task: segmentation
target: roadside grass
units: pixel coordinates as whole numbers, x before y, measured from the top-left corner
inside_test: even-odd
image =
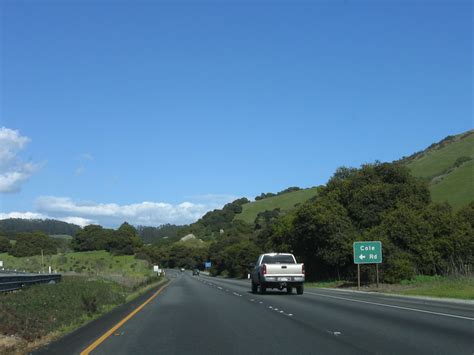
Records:
[[[34,343],[36,347],[58,338],[63,335],[109,312],[116,307],[134,299],[151,289],[165,282],[165,279],[155,276],[150,278],[145,282],[135,287],[128,287],[103,278],[79,276],[64,276],[62,282],[54,285],[43,284],[25,288],[20,291],[3,294],[0,294],[0,353],[27,353],[33,349],[29,343]],[[13,345],[2,347],[2,339],[14,339]]]
[[[413,280],[405,280],[401,282],[401,285],[408,286],[408,288],[404,290],[400,290],[399,294],[410,295],[414,295],[434,297],[474,300],[474,277],[472,276],[457,277],[429,276],[418,276]]]
[[[35,272],[46,271],[49,265],[55,272],[67,274],[82,274],[109,277],[116,277],[115,281],[120,281],[119,278],[136,279],[137,284],[153,274],[150,264],[144,260],[136,259],[133,255],[115,256],[106,251],[91,251],[87,252],[75,252],[53,255],[44,256],[44,266],[42,266],[42,259],[40,255],[27,257],[15,257],[5,253],[0,253],[0,258],[3,262],[4,267],[8,269]]]
[[[82,323],[94,315],[99,314],[108,306],[120,305],[126,301],[127,289],[123,286],[111,281],[75,276],[65,276],[62,282],[53,285],[45,284],[37,285],[15,292],[0,294],[0,333],[8,335],[15,335],[30,341],[55,331]]]
[[[406,295],[435,297],[442,298],[449,298],[469,300],[474,300],[474,276],[437,276],[417,275],[414,279],[408,280],[403,280],[398,284],[387,284],[381,283],[377,289],[376,284],[362,285],[361,289],[365,291]],[[335,288],[356,290],[357,288],[352,281],[337,280],[336,281],[310,282],[304,283],[308,287],[331,288]]]
[[[156,277],[151,279],[145,284],[140,287],[135,289],[136,290],[128,294],[126,298],[126,302],[129,302],[137,298],[148,291],[156,287],[165,283],[166,279],[163,277]]]
[[[348,281],[340,280],[334,280],[336,281],[332,281],[312,282],[306,282],[305,285],[306,287],[325,288],[339,288],[348,283],[346,282]]]
[[[263,212],[267,210],[270,211],[276,208],[280,208],[283,211],[288,211],[294,209],[296,204],[300,204],[317,195],[318,191],[318,186],[313,188],[310,188],[292,192],[279,195],[252,202],[242,205],[242,213],[236,215],[235,220],[242,220],[248,223],[253,223],[258,213]]]

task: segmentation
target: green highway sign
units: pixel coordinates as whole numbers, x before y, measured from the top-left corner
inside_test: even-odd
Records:
[[[353,242],[353,255],[355,264],[373,264],[373,263],[377,264],[382,262],[382,245],[380,241],[365,241],[361,242]]]

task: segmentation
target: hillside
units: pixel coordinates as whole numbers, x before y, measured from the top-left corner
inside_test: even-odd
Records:
[[[447,137],[441,141],[432,145],[425,150],[421,152],[416,153],[409,157],[401,160],[411,171],[413,175],[424,178],[429,179],[433,201],[438,202],[448,202],[456,209],[465,205],[474,200],[474,130],[472,130],[461,134]]]
[[[448,202],[456,209],[465,205],[474,200],[474,129],[455,136],[449,136],[437,143],[433,144],[425,150],[416,153],[399,161],[407,166],[414,176],[425,178],[430,181],[430,189],[434,202]],[[293,209],[296,204],[302,203],[317,195],[317,187],[270,197],[242,205],[242,213],[236,215],[235,219],[244,221],[248,223],[253,223],[258,213],[279,208],[284,212]]]
[[[270,211],[276,208],[280,208],[283,211],[288,211],[294,208],[298,204],[304,203],[309,199],[317,195],[318,186],[313,188],[305,189],[297,191],[286,193],[279,195],[248,203],[242,205],[242,213],[236,215],[235,219],[242,220],[248,223],[253,223],[258,213],[268,210]]]

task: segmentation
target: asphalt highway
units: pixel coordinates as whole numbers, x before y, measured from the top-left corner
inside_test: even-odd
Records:
[[[167,275],[171,280],[170,284],[125,322],[107,336],[101,336],[117,322],[109,320],[107,327],[99,320],[82,328],[39,352],[51,354],[76,354],[89,352],[94,354],[330,354],[474,354],[474,303],[454,303],[350,292],[306,288],[304,295],[288,295],[283,291],[269,291],[264,295],[255,295],[250,292],[249,280],[229,280],[204,276],[192,276],[190,272],[170,270]]]

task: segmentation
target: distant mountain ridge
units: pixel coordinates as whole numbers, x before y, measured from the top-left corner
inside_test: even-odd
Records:
[[[0,235],[4,235],[10,237],[14,237],[16,234],[26,232],[36,232],[38,231],[43,232],[49,235],[68,235],[73,236],[81,227],[77,225],[53,219],[32,219],[11,218],[0,220]]]

